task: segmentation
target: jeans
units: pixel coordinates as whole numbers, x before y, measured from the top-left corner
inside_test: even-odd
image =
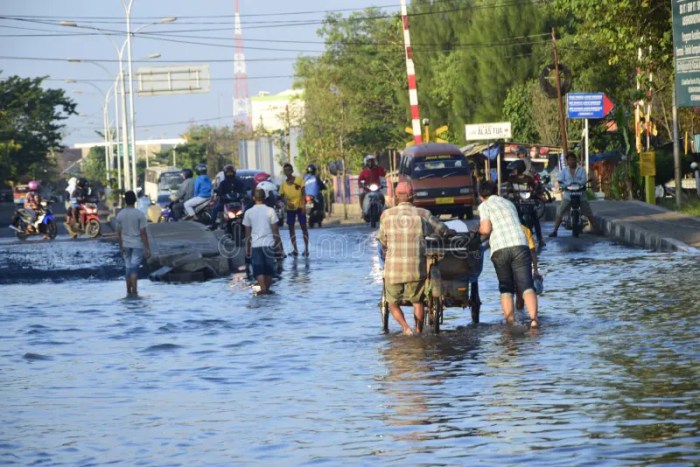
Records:
[[[125,264],[125,273],[127,277],[131,275],[138,274],[138,270],[144,257],[144,248],[123,248],[123,257]]]

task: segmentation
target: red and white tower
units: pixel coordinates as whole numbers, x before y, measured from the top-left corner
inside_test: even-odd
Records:
[[[241,25],[239,11],[239,0],[235,0],[235,23],[234,27],[235,39],[234,68],[234,85],[233,108],[233,119],[234,127],[237,125],[243,125],[247,129],[251,129],[251,116],[252,110],[248,87],[246,66]]]

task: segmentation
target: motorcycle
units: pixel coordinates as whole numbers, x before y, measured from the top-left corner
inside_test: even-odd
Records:
[[[273,208],[278,219],[277,225],[280,227],[283,225],[286,218],[286,205],[284,201],[276,192],[272,192],[266,197],[265,204],[269,207]]]
[[[181,202],[179,209],[174,205],[178,202],[175,194],[174,193],[169,196],[170,202],[162,208],[161,213],[158,219],[158,223],[173,222],[177,222],[182,218],[183,210]]]
[[[207,199],[198,204],[194,206],[194,217],[190,220],[198,222],[205,225],[211,225],[211,216],[212,206],[215,202],[214,198],[210,199]]]
[[[565,227],[572,230],[572,235],[577,238],[587,223],[588,223],[587,219],[582,215],[581,206],[581,197],[585,196],[586,188],[585,184],[573,183],[565,187],[565,191],[569,193],[570,197],[570,210],[565,220]]]
[[[541,177],[539,173],[534,174],[534,195],[545,203],[550,203],[554,201],[554,198],[549,188],[550,183],[551,179],[550,175],[545,173]]]
[[[533,190],[526,184],[513,183],[512,186],[512,191],[509,195],[509,199],[514,203],[519,214],[523,220],[524,225],[530,229],[532,229],[535,223],[535,215],[539,219],[544,215],[544,203],[541,199],[537,198]]]
[[[65,224],[66,229],[73,240],[81,234],[85,234],[89,238],[94,238],[101,234],[101,224],[99,218],[97,205],[93,202],[80,203],[79,208],[74,208],[74,212],[77,211],[77,219],[73,218],[69,219]]]
[[[245,236],[243,222],[245,207],[244,203],[240,201],[231,201],[224,204],[224,222],[223,226],[226,233],[233,242],[234,246],[243,246]]]
[[[362,186],[366,192],[363,201],[363,207],[362,212],[364,221],[369,223],[372,228],[376,227],[385,208],[385,198],[380,188],[380,184],[370,184],[368,188],[363,184]]]
[[[322,201],[315,197],[307,194],[306,198],[305,211],[309,227],[313,228],[317,223],[318,227],[322,227],[322,223],[325,216],[325,214]]]
[[[26,240],[29,236],[36,235],[46,235],[49,239],[54,240],[57,234],[57,226],[54,215],[50,207],[53,201],[41,201],[41,210],[37,211],[34,221],[32,222],[28,212],[24,209],[20,209],[16,211],[17,221],[17,230],[15,231],[16,237],[20,240]]]

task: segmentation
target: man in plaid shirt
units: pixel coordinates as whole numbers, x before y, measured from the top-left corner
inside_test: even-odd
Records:
[[[482,201],[479,207],[480,224],[479,233],[483,236],[489,236],[491,258],[495,268],[499,283],[499,290],[501,294],[501,304],[506,322],[512,325],[514,321],[514,310],[513,295],[516,289],[522,292],[526,307],[531,319],[530,327],[535,329],[538,325],[537,321],[538,305],[537,296],[534,289],[532,270],[532,261],[526,237],[521,225],[517,211],[513,203],[496,195],[496,185],[492,182],[482,182],[480,189],[480,197]]]
[[[392,315],[401,326],[404,334],[408,335],[422,332],[424,317],[424,289],[426,274],[425,236],[435,232],[443,237],[454,232],[430,214],[429,210],[412,206],[413,192],[411,185],[406,182],[399,182],[394,192],[397,199],[398,205],[383,212],[381,217],[378,238],[385,252],[384,281],[385,293]],[[400,307],[400,302],[409,302],[413,305],[415,325],[413,332],[409,326]]]

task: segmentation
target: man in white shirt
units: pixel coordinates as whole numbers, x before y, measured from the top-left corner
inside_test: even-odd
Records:
[[[526,236],[522,228],[517,211],[513,203],[496,195],[497,189],[495,184],[490,181],[484,181],[480,188],[480,197],[482,201],[479,207],[480,224],[479,233],[483,236],[488,236],[491,252],[491,257],[498,278],[502,309],[507,323],[514,324],[514,306],[513,295],[516,290],[521,291],[529,315],[531,319],[530,328],[538,328],[538,300],[534,289],[532,263],[532,259]]]
[[[585,186],[587,183],[586,170],[582,167],[577,165],[577,159],[574,153],[568,153],[566,157],[567,167],[562,169],[558,176],[558,183],[561,190],[573,183],[576,183]],[[571,203],[570,193],[564,190],[560,207],[556,217],[553,231],[549,235],[549,237],[557,237],[558,233],[558,229],[562,221],[564,214],[566,214],[570,208],[570,201]],[[592,232],[597,233],[601,231],[584,193],[581,197],[581,210],[588,219],[591,224]]]
[[[281,240],[279,235],[278,220],[276,213],[273,209],[264,204],[265,198],[265,193],[264,189],[257,188],[254,193],[255,206],[245,211],[243,221],[246,237],[246,258],[250,259],[252,268],[260,289],[259,294],[272,294],[270,287],[276,266],[276,252],[281,254]]]

